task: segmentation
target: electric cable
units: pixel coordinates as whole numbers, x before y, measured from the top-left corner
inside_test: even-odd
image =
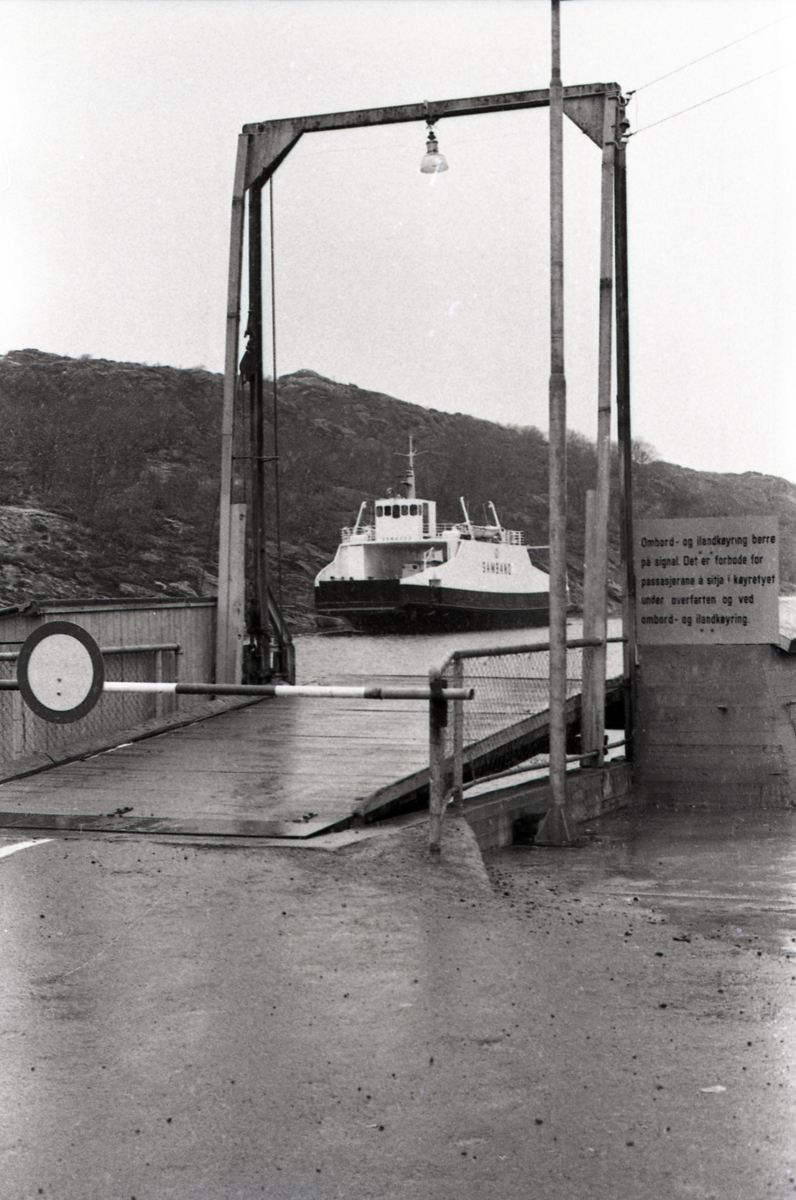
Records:
[[[640,133],[693,110],[760,80],[766,78],[783,70],[793,64],[789,63],[773,69],[724,91],[714,95],[651,123],[626,135],[628,137],[636,136]]]
[[[655,79],[632,90],[628,95],[634,95],[641,91],[713,56],[744,41],[753,36],[768,29],[781,22],[783,18],[778,19],[754,30],[733,41],[715,49]]]

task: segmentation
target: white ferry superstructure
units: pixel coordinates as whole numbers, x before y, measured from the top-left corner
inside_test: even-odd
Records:
[[[355,525],[343,529],[335,559],[320,571],[315,580],[315,609],[320,616],[345,618],[355,629],[371,632],[419,632],[523,627],[549,624],[549,575],[533,564],[521,531],[504,529],[491,502],[488,506],[493,523],[482,525],[472,523],[462,499],[463,521],[457,524],[437,523],[436,502],[416,497],[412,448],[410,444],[409,468],[402,482],[402,495],[375,500],[370,514],[367,500],[362,503]]]

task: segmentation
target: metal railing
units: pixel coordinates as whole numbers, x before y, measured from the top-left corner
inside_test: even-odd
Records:
[[[519,530],[510,530],[494,525],[488,526],[472,523],[468,524],[461,522],[457,523],[437,523],[437,535],[446,532],[457,532],[465,537],[480,541],[518,545],[524,545],[524,533]]]
[[[432,850],[439,849],[442,817],[449,799],[460,803],[467,787],[520,772],[547,766],[547,756],[535,754],[518,765],[518,745],[526,735],[529,720],[549,709],[549,641],[515,646],[481,647],[453,651],[440,668],[430,671],[430,681],[442,699],[439,708],[431,713],[429,743],[430,790],[429,801],[429,843]],[[574,639],[567,641],[566,695],[572,702],[582,689],[584,651],[604,644],[598,639]],[[452,701],[452,722],[444,698],[447,682],[454,689],[474,688],[474,700],[465,708],[459,701]],[[479,757],[483,765],[467,783],[464,778],[465,759]],[[606,638],[606,646],[624,644],[624,636]],[[568,761],[582,761],[589,756],[580,753],[569,756]],[[616,741],[606,749],[616,749],[625,742]]]
[[[341,531],[341,543],[350,543],[355,537],[363,541],[376,541],[375,525],[365,525],[357,527],[343,527]]]
[[[519,530],[510,530],[499,527],[473,524],[439,522],[436,526],[436,533],[424,532],[421,541],[432,541],[440,539],[445,533],[456,532],[476,540],[500,542],[511,545],[524,545],[524,533]],[[369,524],[353,527],[343,527],[341,531],[341,543],[347,544],[352,542],[355,538],[359,541],[376,541],[375,525]],[[403,541],[405,537],[396,535],[395,540]],[[546,546],[532,548],[547,550]]]

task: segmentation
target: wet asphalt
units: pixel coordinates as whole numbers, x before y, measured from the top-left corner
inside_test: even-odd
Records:
[[[796,1196],[796,813],[666,812],[652,808],[593,821],[583,847],[561,851],[518,846],[481,855],[461,817],[446,821],[442,862],[428,860],[423,823],[322,839],[303,849],[221,839],[59,835],[0,857],[0,1104],[0,1195],[5,1200],[224,1200],[228,1198],[422,1200],[648,1200],[673,1197],[733,1200]],[[0,838],[0,854],[26,837]]]

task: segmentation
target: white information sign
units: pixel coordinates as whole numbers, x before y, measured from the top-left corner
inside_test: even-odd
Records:
[[[779,634],[779,538],[777,517],[740,516],[734,517],[654,519],[637,520],[634,530],[637,601],[637,639],[640,644],[728,644],[755,644],[776,642]]]

